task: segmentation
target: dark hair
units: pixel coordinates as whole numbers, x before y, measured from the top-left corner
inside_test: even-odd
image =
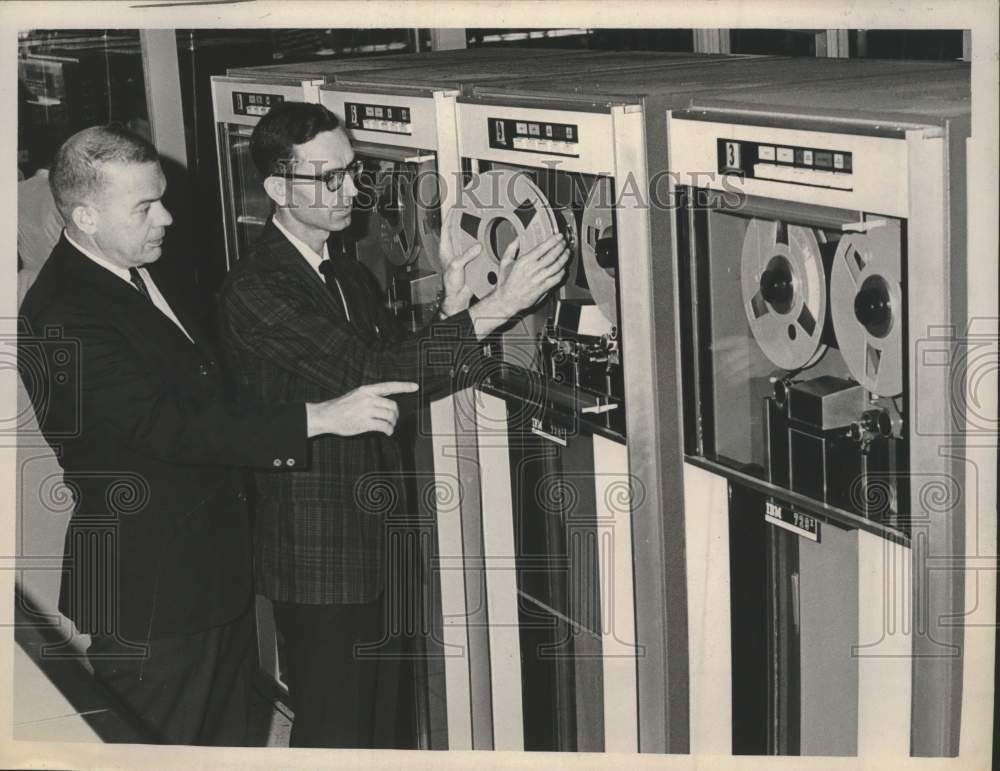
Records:
[[[337,129],[340,123],[337,117],[324,106],[317,104],[290,101],[274,106],[255,126],[250,139],[250,151],[254,164],[263,178],[275,173],[287,171],[294,163],[294,146],[309,142],[320,133]]]
[[[148,141],[130,132],[117,123],[85,129],[71,136],[56,152],[49,172],[49,184],[58,209],[68,223],[71,219],[72,211],[76,206],[87,202],[100,192],[106,183],[103,167],[107,163],[138,164],[158,162],[159,158],[155,147]]]

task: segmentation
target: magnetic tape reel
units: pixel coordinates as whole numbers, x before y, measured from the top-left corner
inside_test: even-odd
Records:
[[[413,196],[419,251],[425,258],[430,269],[438,273],[444,273],[439,257],[441,230],[441,216],[437,174],[431,167],[430,171],[422,166],[418,170],[411,189]]]
[[[828,310],[826,267],[816,232],[812,228],[756,218],[750,220],[743,240],[741,256],[742,291],[746,316],[756,343],[772,363],[785,370],[797,370],[812,366],[825,352],[827,347],[823,340]]]
[[[500,261],[507,247],[517,239],[517,255],[528,252],[558,231],[558,223],[543,193],[526,173],[505,169],[494,169],[475,176],[465,188],[460,200],[460,215],[451,220],[447,234],[456,255],[460,255],[476,244],[482,245],[482,252],[466,267],[466,280],[475,295],[480,299],[492,293],[499,280]]]
[[[875,225],[868,232],[847,234],[839,241],[831,274],[830,298],[833,324],[840,351],[852,375],[865,389],[879,396],[896,396],[903,391],[902,301],[901,277],[900,228],[898,222],[886,222]]]
[[[616,282],[617,257],[611,180],[606,177],[600,177],[589,193],[582,214],[580,245],[581,259],[585,276],[592,296],[602,313],[613,326],[618,326]]]
[[[375,233],[381,252],[389,263],[401,268],[413,262],[417,255],[417,215],[414,197],[414,180],[417,175],[412,165],[403,163],[382,162],[375,175],[374,184],[375,201],[374,214]]]

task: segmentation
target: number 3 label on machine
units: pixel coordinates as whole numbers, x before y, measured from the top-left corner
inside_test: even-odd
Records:
[[[781,505],[772,501],[766,501],[764,516],[765,520],[772,524],[790,531],[810,540],[820,542],[820,521],[814,517]]]
[[[741,151],[740,142],[736,141],[726,141],[724,147],[724,161],[727,168],[734,171],[742,170],[741,157]]]

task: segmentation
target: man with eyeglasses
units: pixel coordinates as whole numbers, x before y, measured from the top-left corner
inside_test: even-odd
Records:
[[[560,235],[515,259],[512,247],[501,262],[497,287],[491,295],[470,307],[471,294],[465,282],[465,267],[479,252],[478,246],[457,257],[442,240],[444,294],[438,320],[416,334],[401,337],[362,266],[338,252],[330,236],[349,227],[360,164],[338,119],[322,105],[284,102],[261,119],[251,135],[250,152],[275,210],[254,250],[231,271],[222,291],[222,331],[244,399],[300,400],[334,397],[363,384],[385,379],[417,380],[422,394],[446,393],[457,371],[480,354],[478,341],[539,299],[562,280],[569,251]],[[309,467],[288,475],[256,473],[255,569],[257,590],[274,601],[276,624],[284,640],[291,705],[295,713],[291,746],[363,747],[392,746],[392,739],[376,731],[376,716],[394,711],[394,689],[384,661],[356,655],[355,646],[376,644],[384,637],[381,599],[385,585],[384,548],[385,518],[393,513],[374,506],[371,481],[383,474],[387,484],[399,480],[400,448],[385,437],[370,432],[352,439],[328,438],[311,441]],[[376,703],[376,690],[387,698]]]
[[[243,745],[250,741],[254,647],[251,580],[251,533],[241,466],[291,469],[308,461],[307,438],[334,431],[343,435],[393,430],[397,407],[386,395],[416,388],[402,383],[356,389],[339,399],[310,402],[281,395],[271,403],[231,402],[214,345],[185,301],[185,291],[161,272],[161,254],[173,218],[163,204],[166,182],[155,147],[117,125],[86,128],[70,137],[56,153],[48,180],[65,227],[22,304],[18,328],[18,369],[45,438],[57,454],[74,507],[65,538],[59,608],[91,642],[86,653],[95,676],[159,742],[175,744]],[[20,505],[31,507],[31,494]]]

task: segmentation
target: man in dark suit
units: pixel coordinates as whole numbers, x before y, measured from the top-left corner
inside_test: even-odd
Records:
[[[18,365],[43,432],[57,454],[76,503],[66,538],[60,610],[93,639],[87,653],[96,674],[164,743],[243,744],[247,741],[247,708],[253,665],[250,529],[239,465],[289,469],[308,465],[308,438],[325,433],[392,432],[398,412],[388,393],[416,388],[413,384],[389,384],[357,390],[338,400],[273,399],[271,404],[227,401],[215,353],[181,300],[155,268],[171,216],[161,203],[166,183],[153,146],[117,127],[95,127],[75,134],[59,149],[49,174],[54,196],[67,227],[22,305]]]
[[[335,396],[364,383],[388,377],[419,380],[421,393],[445,392],[456,372],[478,355],[478,341],[544,295],[562,279],[568,251],[559,235],[515,260],[513,248],[504,256],[495,292],[471,307],[464,266],[479,253],[477,247],[456,258],[445,245],[440,259],[446,266],[440,319],[413,336],[400,336],[379,298],[373,295],[364,268],[341,254],[326,240],[349,226],[358,167],[349,138],[334,115],[321,105],[286,102],[263,116],[251,135],[250,152],[276,210],[251,254],[231,271],[222,291],[223,338],[234,361],[244,399],[315,399]],[[287,679],[295,720],[291,737],[292,746],[370,747],[376,742],[375,715],[396,705],[375,703],[380,663],[354,654],[355,646],[374,643],[384,637],[380,601],[384,586],[384,518],[392,513],[365,499],[364,484],[380,473],[400,470],[399,446],[381,437],[369,436],[348,439],[326,437],[313,441],[310,469],[286,475],[256,473],[255,572],[257,590],[274,600],[276,622],[285,642],[288,665]]]

